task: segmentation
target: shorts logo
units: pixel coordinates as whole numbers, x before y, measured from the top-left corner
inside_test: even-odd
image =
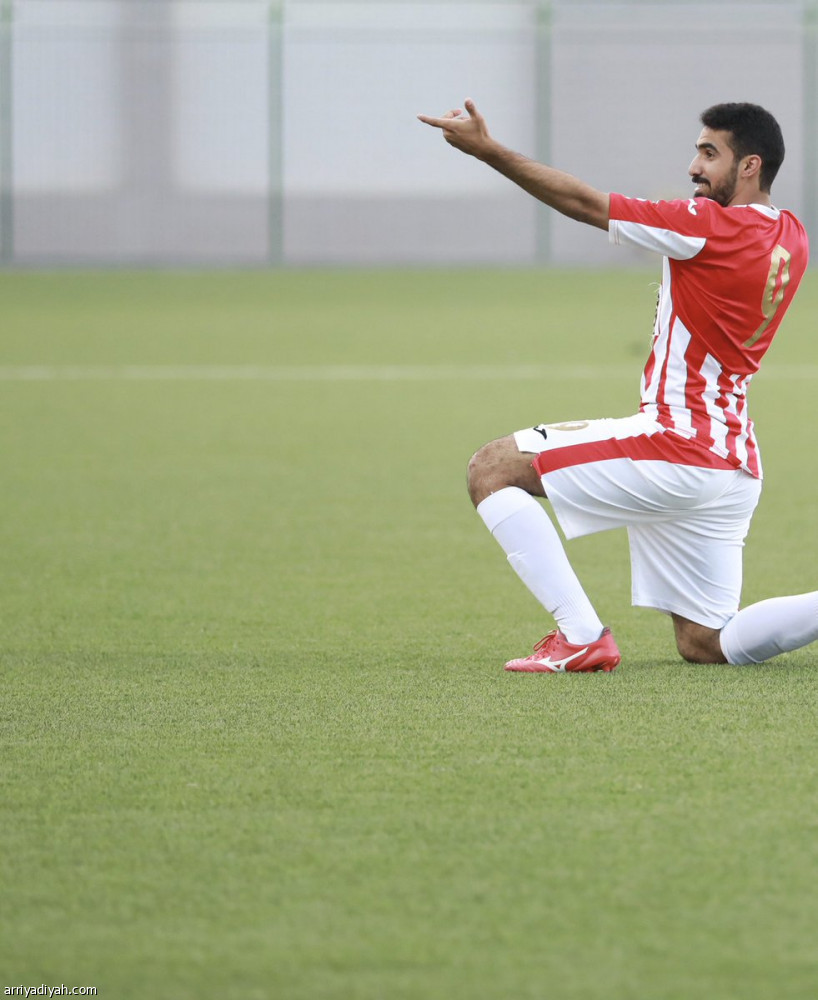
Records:
[[[577,431],[588,427],[589,423],[588,421],[577,421],[575,422],[569,422],[547,425],[556,430],[565,431]]]

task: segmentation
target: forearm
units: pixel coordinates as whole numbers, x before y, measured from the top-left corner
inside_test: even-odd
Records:
[[[604,229],[608,228],[610,199],[608,194],[600,191],[571,175],[528,158],[492,141],[479,158],[527,192],[550,207],[571,218]]]
[[[484,162],[548,206],[573,219],[604,229],[608,228],[610,205],[610,196],[571,175],[530,159],[498,143],[491,137],[484,119],[477,110],[472,100],[467,99],[465,103],[467,118],[460,109],[453,109],[441,117],[417,116],[421,121],[441,130],[447,142],[459,150]]]

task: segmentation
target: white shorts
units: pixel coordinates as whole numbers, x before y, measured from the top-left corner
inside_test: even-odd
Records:
[[[712,628],[721,629],[738,611],[742,581],[742,549],[761,490],[761,482],[741,470],[702,467],[655,459],[622,457],[621,442],[661,433],[661,429],[642,414],[633,417],[544,425],[515,432],[514,437],[521,453],[549,454],[540,478],[566,539],[619,527],[628,528],[631,563],[633,604],[675,614]],[[613,457],[605,457],[605,442],[610,442]]]

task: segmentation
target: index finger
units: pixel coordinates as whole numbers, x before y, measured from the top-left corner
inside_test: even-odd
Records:
[[[417,117],[420,121],[435,127],[442,128],[447,126],[451,121],[459,118],[462,114],[462,109],[452,109],[441,117],[435,117],[418,114]]]

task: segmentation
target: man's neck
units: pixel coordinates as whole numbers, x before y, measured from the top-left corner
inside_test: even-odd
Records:
[[[734,196],[729,202],[728,207],[753,204],[772,208],[772,204],[770,192],[761,191],[756,185],[750,186],[739,187]]]

